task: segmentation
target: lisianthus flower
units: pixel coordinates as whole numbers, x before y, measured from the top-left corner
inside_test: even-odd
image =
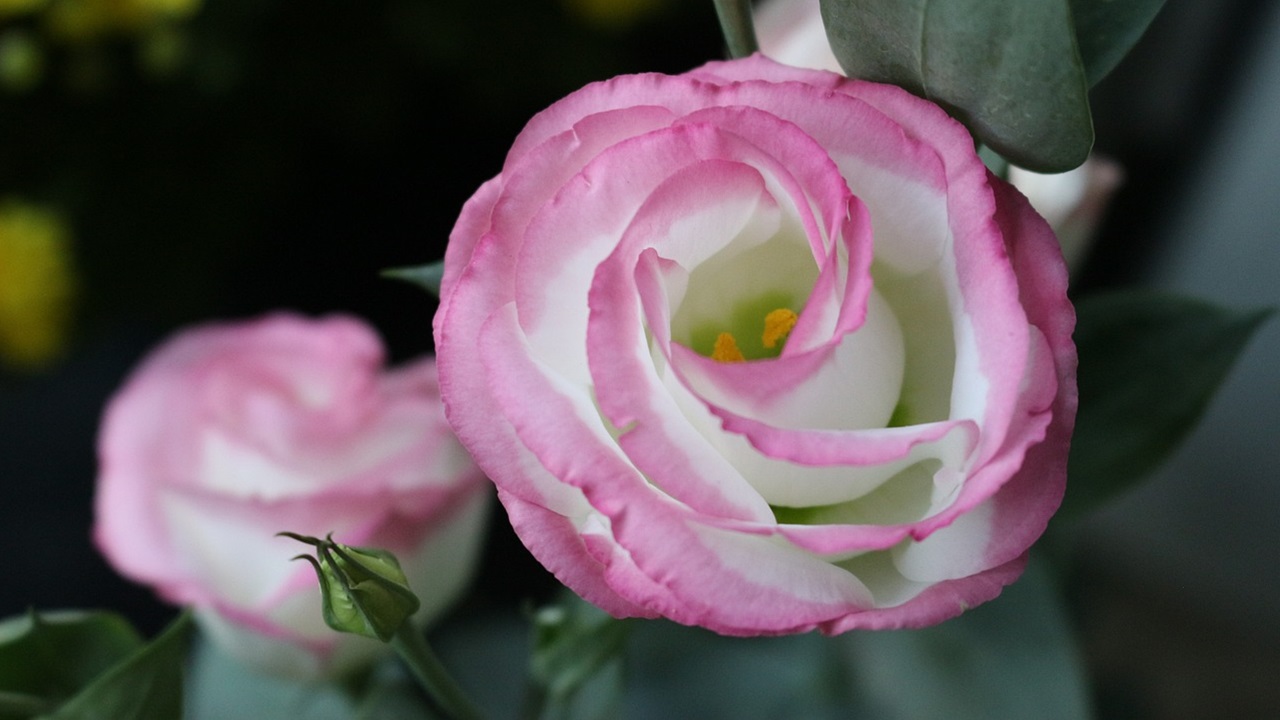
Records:
[[[1074,314],[1066,295],[1066,266],[1050,228],[1017,191],[985,170],[967,131],[938,107],[895,87],[780,64],[758,55],[677,75],[627,75],[578,90],[533,118],[517,138],[501,171],[468,201],[450,239],[435,326],[443,397],[451,425],[497,486],[514,528],[534,556],[583,597],[617,616],[660,617],[738,635],[916,626],[937,622],[993,597],[1021,573],[1027,552],[1062,499],[1075,404]]]

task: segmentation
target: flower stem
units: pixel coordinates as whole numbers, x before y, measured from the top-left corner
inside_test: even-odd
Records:
[[[717,14],[731,57],[736,58],[746,57],[759,49],[753,24],[750,0],[714,0]]]
[[[389,643],[407,665],[424,689],[429,697],[449,720],[483,720],[483,715],[460,688],[428,645],[422,632],[406,621],[401,626]]]

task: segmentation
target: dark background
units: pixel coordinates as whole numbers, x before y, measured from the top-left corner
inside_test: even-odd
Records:
[[[461,205],[479,185],[498,171],[511,141],[533,112],[586,83],[629,71],[683,71],[720,54],[714,8],[708,3],[657,3],[624,24],[603,22],[552,0],[491,4],[460,0],[363,0],[358,3],[214,0],[181,27],[189,44],[186,62],[164,78],[138,68],[138,37],[106,38],[86,48],[48,45],[48,63],[41,84],[27,93],[0,95],[0,193],[58,207],[72,226],[74,260],[80,284],[75,330],[64,357],[36,371],[0,368],[0,542],[11,558],[7,575],[21,581],[0,583],[0,617],[35,607],[106,607],[129,613],[146,630],[156,630],[173,611],[113,574],[89,543],[97,424],[103,403],[145,351],[182,326],[288,308],[311,314],[346,311],[365,318],[381,332],[394,362],[431,352],[434,299],[418,288],[378,277],[382,269],[438,260]],[[547,581],[500,522],[493,552],[526,568],[522,572],[482,573],[483,591],[515,597],[527,582],[542,590]]]
[[[0,367],[0,542],[5,558],[0,617],[28,608],[103,607],[124,612],[150,633],[175,612],[112,573],[89,543],[96,423],[105,400],[143,353],[176,328],[208,320],[247,317],[277,308],[360,314],[381,331],[396,361],[430,352],[433,299],[417,289],[378,278],[378,270],[438,259],[459,208],[472,191],[498,170],[511,140],[532,113],[585,83],[628,71],[680,72],[722,54],[711,1],[653,0],[634,15],[601,22],[568,0],[365,0],[349,3],[284,0],[212,0],[180,27],[186,59],[160,73],[139,68],[137,37],[108,38],[84,47],[48,44],[43,78],[32,90],[0,93],[0,197],[18,196],[59,208],[71,225],[80,288],[73,334],[63,357],[34,371]],[[1229,535],[1269,568],[1242,565],[1236,576],[1201,571],[1240,547],[1213,547],[1224,535],[1195,529],[1240,526],[1239,506],[1280,509],[1276,491],[1257,488],[1275,469],[1188,465],[1184,457],[1140,494],[1069,531],[1077,538],[1069,588],[1104,717],[1279,717],[1280,634],[1275,533]],[[1264,0],[1171,0],[1135,53],[1093,92],[1098,150],[1122,162],[1128,180],[1114,202],[1076,292],[1140,283],[1213,295],[1238,307],[1277,301],[1273,283],[1262,296],[1241,291],[1230,269],[1206,274],[1176,258],[1192,256],[1188,207],[1220,205],[1203,180],[1225,152],[1222,138],[1276,126],[1278,116],[1249,103],[1270,76],[1265,49],[1280,39],[1280,13]],[[551,586],[497,514],[473,602],[505,602],[545,594]],[[1275,247],[1275,209],[1238,232]],[[1276,436],[1275,414],[1244,418],[1252,436]],[[1211,514],[1179,513],[1188,505],[1206,507],[1195,493],[1213,475]],[[1266,368],[1244,394],[1277,393],[1276,373]],[[39,35],[35,22],[0,20],[0,33],[16,27]],[[1220,400],[1215,410],[1227,423],[1243,414]],[[1264,185],[1259,207],[1277,187]]]

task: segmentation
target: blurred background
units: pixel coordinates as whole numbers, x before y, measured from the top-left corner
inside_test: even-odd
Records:
[[[381,331],[395,361],[430,352],[433,299],[415,288],[378,278],[380,269],[437,260],[462,202],[499,168],[511,140],[531,114],[585,83],[630,71],[680,72],[723,54],[711,0],[363,0],[357,4],[276,0],[0,0],[0,538],[8,578],[0,586],[0,617],[35,608],[102,607],[123,612],[150,633],[175,612],[112,573],[89,541],[96,427],[103,403],[145,351],[180,326],[289,308],[309,313],[348,312],[365,317]],[[1101,718],[1280,718],[1280,369],[1280,322],[1262,329],[1184,449],[1152,480],[1091,517],[1053,530],[1068,569],[1066,586]],[[1075,290],[1077,294],[1137,283],[1187,293],[1239,309],[1280,305],[1280,6],[1263,0],[1170,0],[1138,48],[1093,94],[1098,151],[1120,161],[1126,174]],[[554,586],[497,518],[471,606],[547,597]]]
[[[1200,423],[1170,461],[1147,482],[1073,527],[1057,527],[1075,543],[1074,604],[1103,717],[1168,718],[1280,718],[1280,399],[1280,325],[1273,316],[1254,337]],[[1280,82],[1280,5],[1270,2],[1169,0],[1138,47],[1093,93],[1098,150],[1122,160],[1129,180],[1116,198],[1076,292],[1083,294],[1102,286],[1130,283],[1202,298],[1233,309],[1280,307]]]

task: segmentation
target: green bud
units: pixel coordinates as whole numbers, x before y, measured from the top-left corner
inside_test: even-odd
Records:
[[[394,555],[382,549],[352,547],[333,542],[331,535],[322,540],[287,532],[277,534],[317,547],[317,558],[302,554],[294,558],[307,560],[316,570],[321,586],[324,618],[329,627],[337,631],[354,633],[388,642],[405,621],[420,608],[420,602],[408,585],[406,577]]]

